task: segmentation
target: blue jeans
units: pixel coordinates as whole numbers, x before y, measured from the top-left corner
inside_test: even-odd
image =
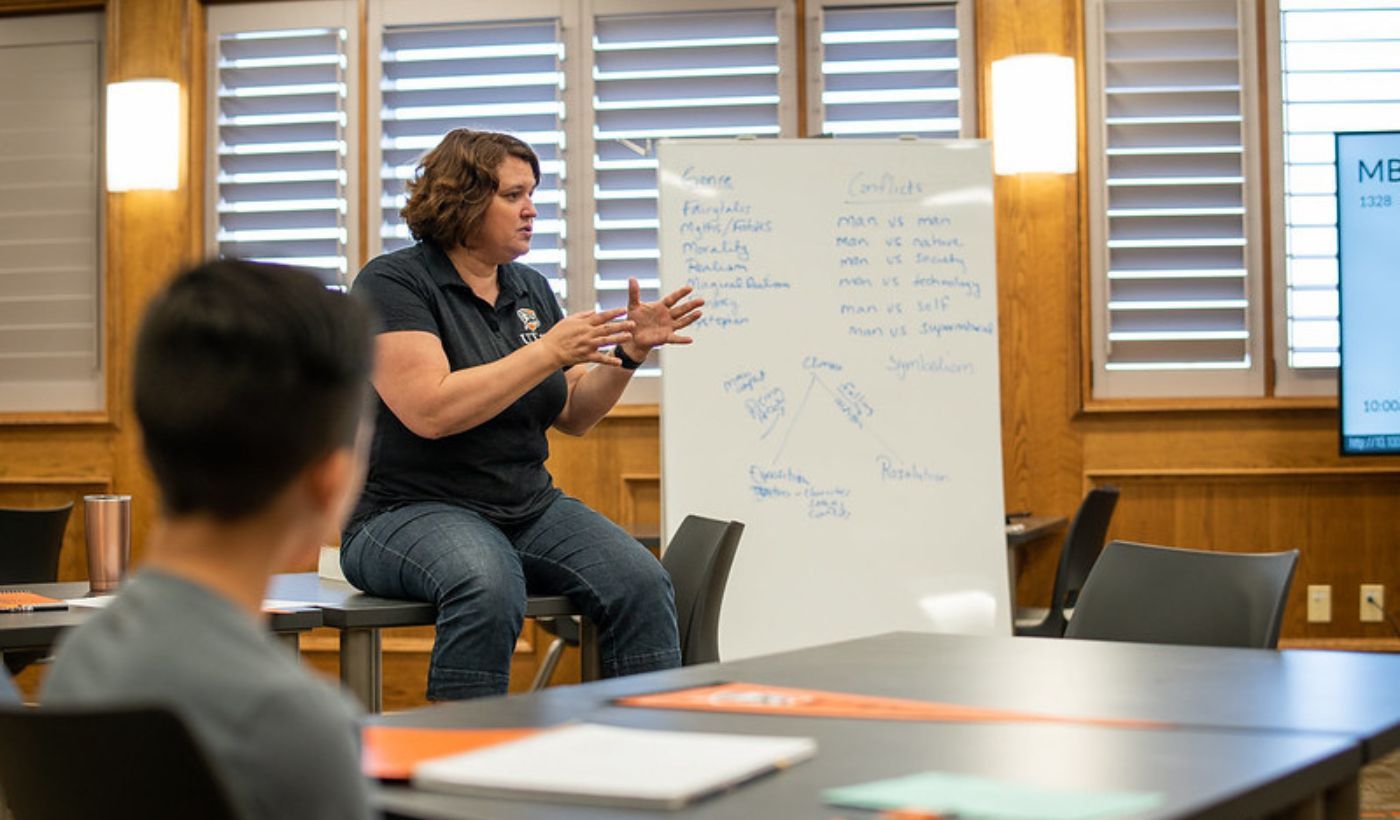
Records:
[[[451,700],[507,693],[511,660],[524,616],[526,593],[566,595],[597,628],[601,673],[609,677],[677,667],[681,661],[673,593],[668,573],[633,537],[577,500],[561,494],[536,520],[505,531],[471,510],[440,502],[414,503],[378,514],[348,536],[341,550],[341,564],[348,581],[361,590],[377,596],[433,602],[437,607],[437,630],[429,672],[427,695],[430,700]]]

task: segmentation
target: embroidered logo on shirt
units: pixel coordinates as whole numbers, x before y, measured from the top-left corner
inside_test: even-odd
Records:
[[[542,325],[535,311],[530,308],[518,308],[516,312],[525,332],[519,335],[523,345],[537,341],[539,337],[538,330]]]

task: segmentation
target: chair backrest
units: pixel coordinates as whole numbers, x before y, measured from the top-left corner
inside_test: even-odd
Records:
[[[729,573],[744,527],[741,522],[717,520],[688,514],[668,543],[662,557],[662,564],[671,576],[675,597],[682,652],[682,664],[689,665],[718,661],[718,626],[720,610]]]
[[[1114,486],[1092,488],[1084,498],[1069,527],[1062,544],[1050,605],[1043,618],[1037,623],[1016,627],[1016,635],[1047,637],[1060,637],[1064,634],[1067,622],[1067,611],[1073,609],[1084,583],[1103,548],[1107,532],[1119,495],[1119,490]]]
[[[171,820],[197,817],[209,820],[237,820],[238,816],[225,786],[182,719],[163,707],[41,708],[8,707],[0,710],[0,788],[16,820],[77,820],[85,818]]]
[[[58,508],[26,509],[0,508],[0,584],[42,583],[56,581],[64,533],[73,504],[69,503]]]
[[[1062,547],[1053,590],[1049,616],[1057,625],[1058,634],[1062,634],[1066,625],[1065,611],[1074,609],[1078,597],[1092,569],[1104,548],[1107,533],[1120,493],[1116,486],[1093,487],[1084,498],[1067,532]]]
[[[1286,600],[1299,551],[1275,553],[1230,553],[1175,549],[1114,540],[1105,548],[1082,590],[1064,637],[1154,643],[1263,648],[1276,648]]]

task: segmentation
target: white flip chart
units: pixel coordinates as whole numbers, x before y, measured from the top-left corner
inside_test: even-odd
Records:
[[[709,301],[690,346],[666,348],[662,360],[662,484],[664,531],[672,533],[687,513],[745,521],[746,529],[729,580],[721,617],[721,655],[728,659],[902,629],[1006,634],[1010,625],[1001,466],[995,245],[989,146],[983,141],[696,140],[663,143],[659,148],[661,276],[664,292],[688,283]]]

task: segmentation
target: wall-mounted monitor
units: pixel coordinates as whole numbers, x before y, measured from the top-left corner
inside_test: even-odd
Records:
[[[1340,338],[1341,359],[1339,383],[1342,454],[1400,454],[1400,132],[1336,133]]]

